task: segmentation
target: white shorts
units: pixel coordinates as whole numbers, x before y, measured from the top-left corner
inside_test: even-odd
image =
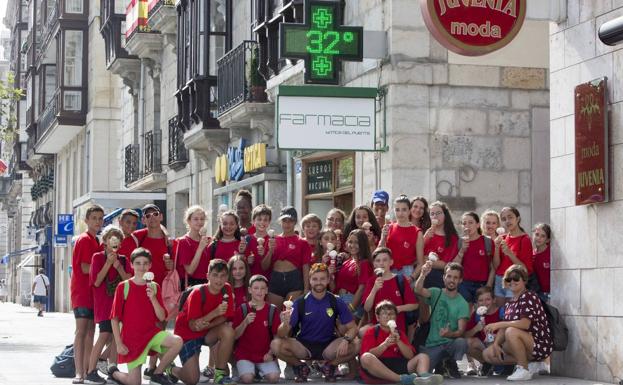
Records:
[[[236,363],[239,377],[245,374],[251,374],[255,375],[255,370],[257,369],[262,377],[266,376],[267,374],[274,373],[280,374],[280,369],[278,365],[277,361],[264,362],[260,363],[254,363],[250,361],[246,360],[238,360]]]

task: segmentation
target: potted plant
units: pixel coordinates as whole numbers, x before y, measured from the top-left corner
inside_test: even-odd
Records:
[[[250,91],[250,101],[255,102],[267,102],[267,96],[265,92],[266,87],[266,83],[264,79],[259,72],[258,67],[258,53],[257,48],[251,49],[251,55],[250,64],[248,70],[248,76]]]

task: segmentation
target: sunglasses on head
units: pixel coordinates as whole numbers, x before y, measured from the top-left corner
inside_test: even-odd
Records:
[[[310,274],[320,271],[326,271],[328,270],[328,266],[326,264],[322,263],[315,263],[311,266],[310,270]]]
[[[523,279],[519,276],[515,275],[505,278],[504,280],[506,283],[510,283],[511,281],[518,282]]]
[[[153,212],[145,214],[144,216],[146,219],[150,219],[152,216],[156,218],[160,216],[161,213],[157,211],[155,212]]]

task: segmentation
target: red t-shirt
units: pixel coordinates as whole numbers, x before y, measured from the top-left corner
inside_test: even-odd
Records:
[[[498,308],[494,313],[485,315],[485,325],[494,323],[504,320],[500,316],[500,309]],[[473,329],[476,325],[478,321],[476,319],[480,320],[481,317],[477,315],[475,311],[474,311],[469,321],[468,322],[465,330],[469,330]],[[482,330],[473,336],[477,338],[484,342],[486,338],[486,333]]]
[[[369,312],[370,316],[370,323],[376,324],[377,320],[374,311],[377,304],[383,300],[389,300],[397,306],[408,304],[416,304],[417,300],[414,292],[411,286],[410,281],[406,276],[404,279],[404,302],[399,289],[396,275],[392,278],[384,281],[383,287],[375,294],[372,310]],[[366,285],[362,299],[364,303],[370,294],[374,285],[376,278],[375,276],[371,276]],[[396,321],[399,329],[406,332],[406,320],[404,311],[397,314]]]
[[[177,256],[177,264],[182,267],[182,274],[180,278],[184,278],[186,274],[185,265],[190,265],[199,246],[200,241],[195,241],[187,234],[177,240],[177,247],[175,248]],[[189,277],[196,279],[200,279],[205,280],[207,277],[208,267],[210,259],[210,245],[208,244],[204,249],[200,257],[199,262],[195,270]]]
[[[399,269],[408,265],[414,265],[417,260],[416,246],[418,237],[420,230],[414,225],[404,227],[397,224],[399,223],[392,223],[389,228],[386,245],[392,252],[393,263],[392,268]]]
[[[223,295],[221,290],[216,294],[210,293],[208,284],[204,284],[206,297],[203,305],[200,287],[195,288],[188,297],[183,307],[181,312],[177,315],[175,324],[174,333],[182,338],[186,342],[195,339],[204,337],[210,329],[207,329],[196,332],[190,329],[189,322],[203,317],[212,311],[223,302]],[[227,311],[224,315],[230,322],[234,315],[234,298],[230,284],[225,282],[225,289],[228,296],[228,307]]]
[[[138,285],[130,278],[127,299],[124,299],[124,281],[117,286],[112,307],[111,319],[116,319],[122,323],[121,334],[122,341],[128,349],[128,354],[124,355],[118,354],[118,363],[126,363],[131,362],[138,358],[152,338],[161,331],[160,322],[156,315],[153,305],[147,295],[146,290],[147,284]],[[156,288],[156,297],[158,302],[163,309],[166,317],[166,308],[163,302],[160,286],[154,282],[152,283]],[[150,355],[156,354],[151,352]]]
[[[256,310],[256,316],[255,321],[248,325],[243,333],[237,340],[234,352],[234,358],[237,360],[247,360],[256,363],[264,362],[263,357],[270,350],[271,337],[268,328],[268,320],[270,305],[266,302],[262,309]],[[277,330],[280,324],[280,312],[275,310],[272,323],[272,335],[277,336]],[[238,327],[244,319],[242,315],[242,309],[237,307],[233,322],[234,329]],[[248,303],[246,308],[250,309],[250,304]]]
[[[340,289],[344,289],[349,293],[354,294],[361,284],[365,286],[369,278],[372,274],[370,264],[366,261],[357,263],[355,260],[349,257],[350,258],[343,262],[341,267],[336,276],[336,285],[335,292],[339,293]]]
[[[492,255],[487,255],[485,245],[485,236],[481,236],[477,239],[469,242],[468,247],[463,256],[462,265],[464,269],[464,275],[463,279],[467,281],[486,281],[488,280],[490,265],[492,259]]]
[[[507,234],[503,235],[504,240],[505,239],[508,246],[515,255],[526,267],[529,275],[533,273],[532,252],[532,244],[530,238],[527,234],[523,234],[517,237],[513,237]],[[500,250],[500,264],[496,270],[496,275],[503,276],[505,272],[513,263],[511,259]]]
[[[360,356],[366,353],[382,344],[390,335],[390,331],[379,327],[378,333],[378,337],[375,338],[375,333],[376,325],[367,330],[362,338]],[[377,358],[407,358],[402,355],[397,344],[392,344]],[[408,346],[411,351],[415,353],[416,349],[410,343],[404,331],[403,331],[398,328],[398,333],[399,333],[401,342]]]
[[[247,298],[248,289],[247,287],[243,285],[243,286],[233,288],[234,298],[235,311],[244,303],[246,302]]]
[[[550,248],[548,244],[544,251],[538,253],[535,248],[533,252],[533,260],[534,270],[537,276],[538,281],[542,292],[546,293],[550,293]]]
[[[94,285],[98,275],[104,267],[106,260],[105,252],[101,251],[93,254],[90,271],[90,283],[92,286],[94,302],[94,320],[96,324],[102,321],[109,320],[111,312],[115,291],[117,286],[122,280],[116,268],[111,264],[107,275],[98,288]],[[120,255],[117,260],[125,261],[124,269],[127,273],[130,265],[129,259]]]
[[[458,236],[451,236],[451,241],[449,246],[445,246],[445,236],[435,234],[431,239],[425,240],[424,251],[424,258],[427,259],[428,254],[431,252],[435,252],[439,257],[443,261],[447,263],[452,261],[456,256],[458,252],[457,244],[458,244]]]
[[[91,264],[93,254],[103,250],[103,247],[99,243],[98,239],[87,232],[83,232],[77,239],[73,250],[72,261],[72,270],[70,286],[72,309],[81,307],[93,309],[93,295],[91,289],[89,273],[83,273],[81,263]]]
[[[214,259],[222,259],[227,262],[235,255],[238,254],[239,249],[240,241],[236,239],[232,240],[234,241],[229,242],[225,242],[221,240],[216,240],[216,249],[214,253]],[[212,255],[212,251],[210,249],[213,247],[211,243],[207,248],[210,256]]]
[[[304,239],[300,239],[298,235],[286,236],[288,237],[278,236],[275,237],[275,248],[272,259],[273,263],[280,260],[287,260],[300,269],[306,264],[310,263],[311,252],[309,249],[309,244]]]
[[[133,233],[136,238],[139,242],[139,246],[149,250],[152,256],[152,266],[150,271],[154,273],[154,281],[160,285],[161,285],[167,273],[167,269],[166,269],[163,256],[169,252],[166,238],[154,238],[148,237],[148,231],[146,228],[138,230]],[[171,254],[170,258],[175,258]]]
[[[263,237],[264,241],[263,248],[264,246],[264,255],[260,256],[258,252],[258,245],[257,238],[254,236],[250,237],[245,253],[249,257],[252,253],[255,259],[251,265],[250,263],[250,276],[258,274],[262,275],[268,279],[270,276],[270,271],[261,268],[261,262],[264,256],[268,253],[269,249],[269,236],[267,235]]]

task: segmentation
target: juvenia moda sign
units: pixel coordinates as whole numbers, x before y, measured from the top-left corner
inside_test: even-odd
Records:
[[[371,151],[376,150],[376,119],[375,108],[377,92],[376,88],[362,88],[315,86],[279,86],[277,105],[276,121],[278,136],[278,145],[280,149],[344,150]]]
[[[461,55],[472,56],[484,55],[501,48],[508,44],[514,38],[521,28],[525,17],[526,9],[526,0],[420,0],[421,8],[426,25],[436,39],[448,49]]]
[[[604,77],[590,82],[581,84],[575,87],[575,141],[576,205],[581,205],[593,203],[600,203],[608,201],[608,148],[607,89],[607,79]]]

